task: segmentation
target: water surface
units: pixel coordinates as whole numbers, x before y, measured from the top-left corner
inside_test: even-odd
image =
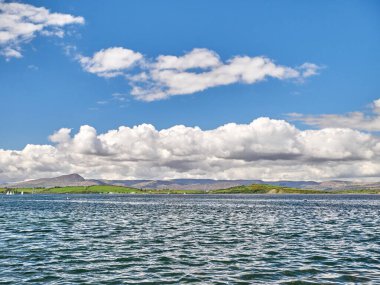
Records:
[[[380,195],[169,195],[22,195],[16,196],[0,196],[0,284],[120,284],[352,284],[380,284]]]

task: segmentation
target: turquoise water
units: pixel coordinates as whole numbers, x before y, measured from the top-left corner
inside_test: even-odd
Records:
[[[380,195],[323,196],[283,195],[125,195],[23,195],[23,196],[0,196],[0,284],[185,284],[189,283],[198,284],[380,284]]]

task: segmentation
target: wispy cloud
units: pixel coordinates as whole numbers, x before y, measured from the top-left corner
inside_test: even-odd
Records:
[[[370,104],[370,108],[369,112],[362,112],[358,111],[345,114],[332,114],[312,115],[308,115],[296,113],[288,114],[290,120],[295,121],[300,121],[308,125],[315,126],[322,128],[330,127],[349,128],[367,131],[380,131],[380,99],[376,99]]]
[[[0,55],[4,56],[6,59],[15,58],[21,58],[22,54],[21,49],[22,45],[32,40],[38,34],[45,36],[53,36],[64,37],[64,26],[74,24],[84,24],[84,18],[71,15],[70,14],[54,13],[43,7],[36,7],[32,5],[19,3],[7,3],[0,0]]]
[[[129,101],[128,96],[128,94],[123,93],[119,93],[117,92],[112,94],[113,99],[119,101],[123,102],[127,102]]]
[[[38,66],[31,64],[26,67],[31,70],[36,71],[39,69]]]
[[[109,77],[124,76],[131,86],[131,93],[136,99],[148,102],[158,100],[166,99],[172,96],[193,94],[214,87],[239,83],[248,84],[254,84],[269,78],[275,78],[281,80],[290,79],[301,80],[317,74],[321,66],[311,63],[305,63],[296,67],[289,67],[277,64],[272,60],[263,56],[250,57],[246,56],[235,56],[224,62],[216,52],[202,48],[197,48],[181,56],[165,55],[160,55],[154,59],[150,59],[135,51],[121,47],[100,50],[90,57],[79,55],[77,57],[84,70],[102,77]]]

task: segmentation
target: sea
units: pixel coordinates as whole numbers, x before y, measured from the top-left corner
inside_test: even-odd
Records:
[[[320,284],[380,284],[380,195],[91,195],[30,195],[0,195],[0,284]]]

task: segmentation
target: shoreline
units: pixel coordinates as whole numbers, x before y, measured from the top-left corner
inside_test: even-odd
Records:
[[[252,184],[254,185],[240,186],[225,189],[203,190],[198,190],[194,189],[190,190],[162,189],[141,189],[119,186],[97,186],[70,186],[62,187],[40,188],[0,188],[0,195],[15,195],[48,194],[74,194],[97,194],[118,195],[122,194],[141,195],[185,195],[189,194],[206,195],[214,194],[215,195],[231,194],[268,195],[356,195],[370,194],[375,195],[380,194],[380,189],[365,189],[329,190],[317,190],[293,188],[259,184]]]

